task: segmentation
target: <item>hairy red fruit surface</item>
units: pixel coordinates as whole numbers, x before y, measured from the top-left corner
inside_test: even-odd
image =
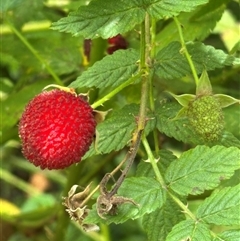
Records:
[[[93,110],[89,104],[83,98],[72,93],[57,89],[50,91],[45,91],[33,98],[26,107],[20,120],[19,127],[19,134],[22,141],[22,151],[24,156],[36,166],[40,166],[43,169],[62,169],[80,161],[84,154],[88,151],[93,139],[95,133],[96,123],[94,117]]]

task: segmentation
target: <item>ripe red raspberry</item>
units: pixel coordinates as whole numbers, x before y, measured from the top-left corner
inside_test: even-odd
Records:
[[[57,89],[50,91],[45,91],[34,97],[26,107],[20,120],[19,127],[19,134],[22,141],[22,152],[25,157],[36,166],[40,166],[43,169],[62,169],[80,161],[83,156],[88,150],[93,140],[94,134],[95,134],[96,122],[94,118],[93,110],[88,103],[81,97],[69,92]]]
[[[107,48],[107,52],[108,54],[112,54],[116,51],[120,49],[127,49],[128,44],[124,37],[121,35],[119,34],[113,37],[108,39],[108,42],[111,46]]]

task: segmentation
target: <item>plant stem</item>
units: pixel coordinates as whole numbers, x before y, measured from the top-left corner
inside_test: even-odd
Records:
[[[1,168],[0,169],[0,178],[5,181],[9,183],[14,186],[15,186],[19,189],[25,192],[30,196],[32,196],[42,193],[36,189],[32,186],[28,184],[24,181]]]
[[[151,21],[151,49],[150,53],[151,69],[150,80],[149,99],[150,111],[151,109],[152,113],[155,113],[155,105],[154,94],[153,83],[155,72],[153,67],[152,69],[152,65],[156,54],[156,20],[152,18]],[[156,153],[158,156],[159,150],[159,145],[157,129],[155,128],[153,131],[154,144]]]
[[[108,94],[106,95],[102,98],[92,104],[91,107],[94,109],[98,107],[99,106],[100,106],[105,102],[109,100],[119,92],[123,89],[131,84],[137,79],[141,76],[141,73],[139,73],[135,75],[119,86]]]
[[[138,131],[143,130],[144,130],[146,122],[146,111],[148,102],[149,94],[149,65],[148,61],[150,58],[150,50],[149,52],[150,44],[150,30],[149,15],[147,14],[146,13],[145,20],[141,25],[141,31],[140,60],[140,72],[142,72],[142,84],[141,97],[139,114],[138,121]]]
[[[162,188],[163,188],[167,191],[169,195],[177,204],[182,209],[184,213],[188,215],[191,219],[196,220],[196,218],[192,212],[187,208],[187,206],[182,203],[180,199],[173,194],[172,194],[170,190],[167,189],[167,186],[160,172],[155,158],[152,152],[148,142],[145,136],[143,134],[142,141],[142,142],[146,151],[156,177]]]
[[[27,40],[21,33],[21,32],[16,29],[9,21],[8,24],[11,29],[22,42],[29,50],[41,63],[46,69],[53,78],[57,84],[62,86],[63,84],[62,82],[51,67],[50,66],[45,60],[38,52]]]
[[[192,220],[197,220],[195,216],[188,208],[184,203],[182,203],[180,199],[173,194],[168,190],[168,193],[170,196],[177,204],[183,211],[183,213],[187,214]]]
[[[180,23],[177,18],[178,17],[174,17],[174,20],[177,26],[177,27],[179,34],[180,40],[182,47],[183,53],[184,51],[185,57],[186,57],[192,72],[196,85],[197,87],[199,83],[199,80],[194,64],[188,51],[184,40],[182,29],[182,27]]]
[[[152,152],[148,142],[145,136],[146,135],[143,135],[142,140],[142,142],[146,151],[154,172],[158,181],[164,189],[166,186],[166,185],[162,176],[157,165],[157,158],[156,160]]]

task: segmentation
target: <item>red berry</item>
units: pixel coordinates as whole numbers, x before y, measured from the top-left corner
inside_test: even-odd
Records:
[[[36,166],[40,166],[43,170],[45,168],[52,169],[62,169],[80,161],[91,145],[95,133],[96,123],[94,117],[93,110],[88,103],[83,98],[72,93],[57,89],[50,91],[45,91],[34,97],[26,107],[20,120],[19,127],[19,134],[22,141],[22,152],[25,157]]]
[[[117,50],[122,49],[127,49],[128,44],[124,37],[121,35],[119,34],[113,37],[108,39],[108,43],[111,45],[107,50],[108,54],[111,54]]]

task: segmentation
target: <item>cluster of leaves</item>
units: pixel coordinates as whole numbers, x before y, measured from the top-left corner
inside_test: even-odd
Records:
[[[239,196],[240,142],[240,135],[238,126],[239,108],[235,105],[225,111],[225,129],[219,140],[209,146],[191,127],[187,118],[174,119],[181,108],[179,104],[164,93],[165,89],[177,94],[194,93],[195,89],[192,78],[192,69],[183,52],[182,40],[173,17],[177,16],[178,21],[182,24],[184,40],[197,74],[201,74],[204,70],[208,71],[215,91],[239,98],[236,88],[237,74],[240,69],[239,42],[233,48],[231,53],[210,44],[207,38],[226,10],[230,0],[199,0],[191,1],[153,0],[137,1],[92,0],[88,5],[84,0],[77,1],[77,9],[73,2],[59,8],[51,6],[51,1],[44,2],[37,0],[34,5],[28,1],[13,0],[3,3],[3,16],[6,20],[5,24],[16,34],[4,33],[2,54],[3,86],[3,115],[1,125],[3,136],[2,141],[5,158],[8,157],[9,140],[17,140],[17,123],[26,102],[46,85],[53,83],[64,84],[74,88],[81,92],[91,89],[90,95],[94,108],[113,109],[104,122],[100,123],[97,128],[99,135],[97,151],[92,146],[84,158],[89,160],[81,163],[76,170],[70,169],[67,181],[63,172],[45,173],[52,180],[63,180],[60,184],[60,192],[65,185],[65,195],[72,184],[87,185],[96,173],[103,176],[99,153],[117,161],[118,157],[128,146],[137,127],[137,121],[142,100],[141,90],[143,73],[140,64],[144,51],[149,47],[138,41],[142,32],[142,24],[147,14],[151,20],[152,28],[151,65],[148,73],[155,88],[151,94],[155,98],[154,107],[145,105],[147,122],[144,129],[143,144],[140,148],[135,175],[126,178],[118,191],[118,195],[134,200],[138,205],[127,203],[118,206],[117,215],[106,215],[106,219],[99,218],[95,203],[84,221],[85,224],[99,224],[124,223],[131,220],[140,219],[148,240],[215,240],[233,241],[239,238],[240,230],[234,227],[240,224],[239,214],[240,202]],[[29,207],[27,215],[23,205],[20,216],[5,216],[6,221],[15,225],[21,221],[27,227],[34,223],[36,227],[44,224],[57,214],[53,206],[61,201],[48,194],[40,194],[40,201],[34,198],[24,205]],[[129,49],[119,50],[110,55],[106,55],[106,39],[121,34],[126,37],[129,43]],[[28,21],[38,21],[53,22],[51,26],[53,30],[27,31],[21,34],[19,30]],[[9,170],[3,178],[5,182],[14,165],[23,169],[30,171],[29,166],[25,169],[24,164],[16,164],[15,161],[21,159],[18,154],[11,154],[9,163],[3,161],[3,170]],[[85,69],[84,57],[81,53],[84,39],[93,39],[89,67]],[[66,217],[59,215],[59,223],[56,228],[58,240],[64,239],[62,224],[66,224]],[[124,240],[135,240],[129,231]],[[88,162],[94,165],[95,172],[91,173]],[[78,180],[86,169],[90,174]],[[85,240],[94,240],[94,236],[89,235]],[[137,240],[146,238],[142,232],[142,237],[137,236]],[[32,12],[26,15],[29,5]],[[191,207],[198,199],[197,207]],[[185,152],[182,143],[188,148]],[[71,12],[67,17],[66,10]],[[114,163],[108,165],[114,168]],[[65,33],[71,33],[74,37]]]

